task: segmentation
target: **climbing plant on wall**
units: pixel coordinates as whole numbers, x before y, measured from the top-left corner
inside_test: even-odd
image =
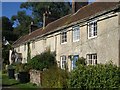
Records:
[[[31,59],[31,53],[30,46],[30,42],[28,42],[27,45],[28,49],[27,50],[27,61]]]

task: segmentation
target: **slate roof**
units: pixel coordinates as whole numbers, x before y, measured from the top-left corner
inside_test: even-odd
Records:
[[[38,29],[34,31],[30,34],[28,34],[24,36],[21,37],[13,43],[13,45],[14,47],[27,41],[36,37],[40,36],[49,32],[57,30],[57,28],[60,28],[61,27],[72,23],[75,22],[86,19],[88,19],[92,16],[94,16],[98,14],[99,13],[103,13],[101,12],[109,10],[117,6],[118,4],[118,2],[96,2],[92,3],[83,7],[79,9],[76,13],[67,15],[59,19],[48,24],[44,29],[43,31],[43,28]]]

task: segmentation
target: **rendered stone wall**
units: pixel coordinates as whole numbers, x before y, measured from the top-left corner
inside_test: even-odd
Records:
[[[30,82],[35,84],[39,86],[41,86],[41,80],[42,72],[37,70],[30,70],[29,74],[30,72]]]

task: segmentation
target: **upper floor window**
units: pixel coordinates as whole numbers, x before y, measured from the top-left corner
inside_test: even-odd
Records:
[[[80,27],[74,27],[73,30],[73,42],[79,41],[80,35]]]
[[[91,64],[92,65],[96,65],[97,63],[97,54],[87,54],[87,64],[90,65]]]
[[[65,69],[67,64],[66,60],[66,56],[61,56],[61,69]]]
[[[97,36],[97,20],[95,20],[88,23],[88,39],[93,38]]]
[[[32,49],[35,49],[35,41],[33,41],[32,44]]]
[[[65,31],[61,33],[61,43],[63,43],[67,42],[67,31]]]

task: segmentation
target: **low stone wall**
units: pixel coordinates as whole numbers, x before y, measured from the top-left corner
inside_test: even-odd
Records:
[[[35,70],[30,70],[29,74],[30,72],[30,82],[38,85],[39,86],[41,86],[41,82],[42,78],[41,80],[42,72],[41,71]]]

